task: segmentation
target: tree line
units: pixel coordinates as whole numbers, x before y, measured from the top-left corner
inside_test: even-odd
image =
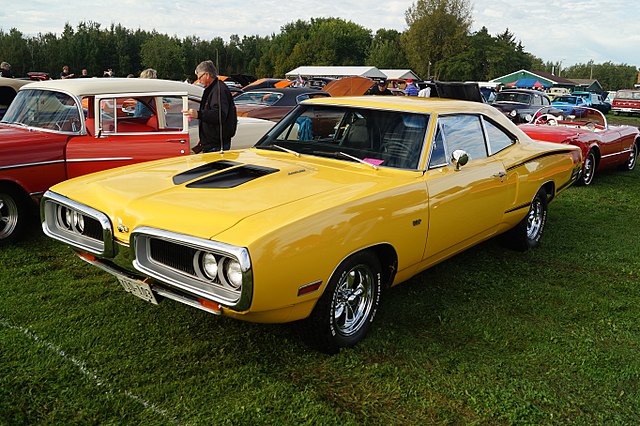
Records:
[[[9,62],[15,75],[24,77],[28,71],[46,71],[56,78],[63,65],[68,65],[76,75],[85,67],[90,75],[100,76],[111,67],[117,76],[138,75],[145,68],[155,68],[160,78],[182,80],[193,77],[193,70],[200,61],[211,59],[217,63],[221,74],[246,74],[258,77],[284,77],[286,72],[303,65],[328,66],[374,66],[379,68],[411,69],[423,78],[456,81],[486,81],[521,69],[550,72],[561,70],[562,63],[545,62],[527,51],[508,28],[501,34],[491,35],[485,27],[475,32],[471,31],[471,7],[468,0],[418,0],[404,13],[408,29],[403,32],[390,29],[380,29],[374,32],[355,23],[338,18],[313,18],[308,21],[299,20],[282,25],[280,32],[265,36],[231,36],[227,43],[219,36],[206,41],[194,35],[183,38],[139,29],[133,30],[114,24],[104,28],[96,22],[80,22],[75,29],[68,22],[60,35],[51,32],[28,37],[15,28],[5,31],[0,29],[0,60]],[[566,78],[595,78],[608,90],[632,87],[638,70],[633,66],[608,62],[601,64],[589,63],[562,68],[562,76]]]

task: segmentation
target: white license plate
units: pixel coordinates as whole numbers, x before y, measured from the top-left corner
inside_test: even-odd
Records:
[[[125,290],[126,291],[146,301],[154,304],[158,304],[158,303],[149,285],[141,281],[122,276],[117,276],[116,278]]]

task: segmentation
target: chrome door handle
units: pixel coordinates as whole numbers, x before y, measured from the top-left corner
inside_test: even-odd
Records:
[[[502,178],[506,176],[506,173],[501,171],[501,172],[496,173],[491,176],[498,178]]]

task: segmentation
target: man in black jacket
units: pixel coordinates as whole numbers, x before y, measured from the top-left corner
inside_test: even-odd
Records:
[[[201,62],[196,68],[195,73],[199,81],[205,88],[199,110],[191,109],[184,111],[184,114],[190,117],[199,119],[199,131],[200,143],[203,152],[210,152],[222,150],[229,150],[231,146],[231,138],[235,135],[237,126],[237,115],[233,98],[226,84],[218,79],[218,74],[213,62],[209,60]]]

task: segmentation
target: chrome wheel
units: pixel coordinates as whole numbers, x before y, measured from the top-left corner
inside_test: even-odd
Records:
[[[10,236],[13,235],[18,225],[19,217],[19,208],[15,199],[10,195],[6,193],[0,193],[0,240],[6,239]]]
[[[592,181],[595,173],[596,163],[595,154],[591,150],[587,156],[584,162],[582,173],[581,183],[584,185],[589,185]]]
[[[337,332],[344,336],[350,336],[359,331],[368,320],[374,304],[375,293],[374,289],[377,279],[371,269],[367,265],[359,264],[353,267],[345,274],[343,274],[341,279],[337,284],[333,299],[333,322]]]
[[[545,216],[545,211],[544,207],[543,202],[540,197],[536,197],[533,201],[528,214],[526,230],[528,240],[537,240],[543,228]]]
[[[636,142],[632,147],[630,154],[630,156],[627,163],[627,170],[631,171],[635,168],[636,160],[637,162],[638,149],[638,145]]]
[[[365,337],[375,317],[380,300],[382,288],[382,271],[380,260],[372,250],[357,252],[347,258],[337,267],[329,281],[325,290],[319,299],[311,314],[305,321],[304,334],[310,344],[326,353],[336,353],[342,348],[354,346]]]

